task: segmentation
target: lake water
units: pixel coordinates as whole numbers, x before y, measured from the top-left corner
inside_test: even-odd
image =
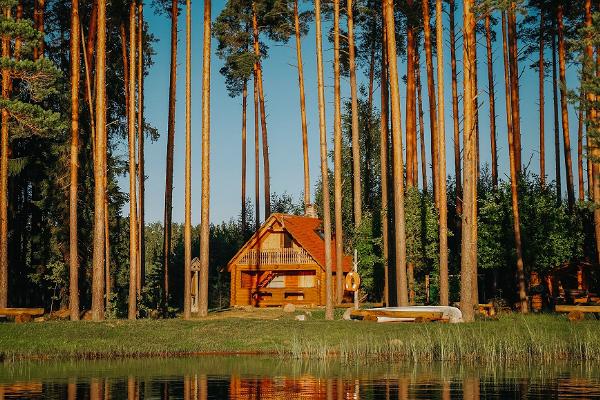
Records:
[[[280,399],[284,400],[305,399],[315,400],[382,399],[587,399],[600,398],[600,365],[580,364],[502,366],[486,365],[465,365],[434,363],[427,364],[281,360],[258,357],[241,356],[237,357],[207,357],[172,359],[149,359],[106,361],[54,362],[24,362],[0,364],[0,399],[157,399]]]

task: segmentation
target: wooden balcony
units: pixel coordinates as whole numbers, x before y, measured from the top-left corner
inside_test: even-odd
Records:
[[[249,250],[240,260],[238,264],[243,265],[300,265],[313,264],[314,261],[307,251],[302,249],[283,248],[279,249]]]

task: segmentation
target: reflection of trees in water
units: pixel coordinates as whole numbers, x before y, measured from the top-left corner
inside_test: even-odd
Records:
[[[461,366],[449,364],[411,365],[375,365],[346,363],[343,367],[322,365],[316,368],[305,361],[298,363],[293,360],[272,360],[274,368],[270,370],[258,368],[255,373],[249,372],[250,360],[240,357],[236,369],[210,371],[215,365],[203,358],[183,360],[162,360],[160,366],[174,361],[175,369],[152,370],[153,360],[135,360],[97,363],[79,362],[74,370],[48,363],[43,365],[44,373],[34,367],[0,367],[0,399],[31,398],[87,399],[94,400],[123,399],[131,400],[160,399],[205,400],[211,399],[280,400],[375,400],[434,399],[448,400],[452,398],[479,399],[482,394],[498,398],[553,398],[565,396],[590,398],[600,396],[600,377],[597,366],[590,365],[538,366],[533,370],[521,367],[489,369],[485,366]],[[146,371],[131,369],[139,363],[148,365]]]

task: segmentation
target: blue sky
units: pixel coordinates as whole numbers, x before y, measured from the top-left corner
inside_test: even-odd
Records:
[[[271,169],[271,191],[279,193],[287,192],[300,200],[303,186],[303,173],[298,85],[296,64],[295,45],[293,40],[286,45],[269,43],[269,57],[263,64]],[[213,52],[217,44],[213,38],[211,68],[211,221],[217,223],[238,216],[240,210],[241,98],[229,98],[219,70],[222,64]],[[146,6],[145,13],[151,33],[156,37],[154,63],[145,82],[146,119],[158,129],[161,136],[158,141],[146,144],[146,222],[163,221],[164,199],[170,39],[170,20],[163,15],[155,15],[152,6]],[[200,219],[201,161],[201,98],[203,14],[203,2],[192,2],[192,222],[197,225]],[[184,104],[185,11],[179,18],[178,72],[173,204],[173,221],[183,222],[184,189],[185,111]],[[521,127],[523,152],[522,159],[532,172],[538,172],[539,159],[538,84],[537,73],[526,68],[532,62],[522,62],[519,67],[524,70],[521,79]],[[320,173],[315,44],[314,25],[302,42],[309,141],[311,182],[315,184]],[[500,43],[494,43],[494,53],[496,89],[497,133],[499,168],[501,176],[508,175],[508,159],[505,117],[502,58]],[[480,110],[480,143],[482,163],[490,163],[489,138],[489,114],[487,102],[487,80],[483,37],[479,39],[479,93],[483,103]],[[333,128],[333,47],[324,37],[326,115],[330,150]],[[449,51],[446,40],[445,55],[446,137],[449,176],[453,174],[453,154]],[[551,83],[546,79],[546,169],[550,180],[554,179],[554,149]],[[248,117],[248,196],[253,197],[254,174],[253,145],[253,108],[249,86]],[[577,114],[571,105],[569,116],[573,164],[576,169]],[[576,70],[571,66],[568,72],[568,86],[573,89],[577,84]],[[212,16],[214,20],[223,7],[224,0],[213,1]],[[342,97],[349,99],[349,81],[342,79]],[[400,79],[400,94],[402,104],[404,129],[405,87]],[[424,89],[425,128],[428,133],[427,95]],[[122,190],[128,191],[128,180],[124,177],[119,180]],[[399,58],[400,77],[405,74],[405,61]],[[366,81],[366,76],[360,70],[359,83]],[[460,23],[460,6],[457,12],[457,31]],[[329,22],[324,21],[324,33],[329,29]],[[448,27],[447,18],[444,18],[446,36]],[[561,165],[564,180],[564,163],[561,156]],[[378,90],[374,95],[377,105],[379,96]],[[122,146],[117,150],[126,154],[126,149]],[[345,25],[347,21],[343,17],[340,24]],[[311,7],[312,3],[305,3],[303,7]],[[460,75],[461,65],[459,59],[458,67]],[[426,138],[428,148],[429,137],[427,133]]]

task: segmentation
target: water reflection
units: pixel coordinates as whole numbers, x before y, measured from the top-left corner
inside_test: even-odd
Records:
[[[344,400],[357,399],[389,400],[420,399],[497,399],[600,398],[600,369],[595,365],[568,365],[499,367],[490,365],[468,366],[441,364],[412,365],[408,364],[316,362],[309,362],[242,357],[159,359],[58,363],[16,363],[0,365],[0,399],[88,399],[92,400],[125,399],[181,399],[188,400],[233,399],[267,400],[276,399]]]

